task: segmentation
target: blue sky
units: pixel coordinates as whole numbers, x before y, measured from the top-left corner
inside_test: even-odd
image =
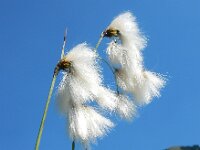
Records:
[[[0,100],[0,149],[5,150],[22,150],[33,149],[49,88],[54,67],[60,56],[64,29],[68,27],[67,43],[66,50],[70,49],[79,43],[87,41],[91,46],[95,46],[100,34],[115,16],[124,11],[129,10],[135,14],[142,30],[149,39],[147,48],[143,52],[146,67],[150,70],[158,72],[167,75],[168,80],[167,85],[162,91],[162,97],[153,101],[150,105],[143,107],[139,109],[139,116],[131,122],[126,122],[119,119],[114,119],[117,127],[103,139],[99,139],[97,145],[93,145],[93,149],[98,150],[120,150],[124,149],[133,150],[159,150],[176,145],[187,145],[200,144],[200,96],[199,92],[200,74],[199,66],[200,48],[199,44],[200,26],[200,0],[165,0],[167,1],[155,0],[150,1],[142,0],[125,0],[121,1],[111,0],[101,0],[97,1],[91,0],[80,1],[61,0],[57,1],[53,0],[0,0]],[[71,149],[71,142],[67,135],[65,119],[59,113],[55,104],[55,90],[47,117],[40,148],[42,150],[62,150]],[[105,66],[105,83],[113,83],[112,76]],[[109,40],[105,39],[99,49],[102,56],[105,52],[106,44]],[[60,81],[57,79],[56,87]],[[76,148],[80,150],[80,145]]]

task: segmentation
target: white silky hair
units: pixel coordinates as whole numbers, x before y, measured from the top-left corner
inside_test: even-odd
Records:
[[[125,91],[133,94],[137,103],[140,104],[147,104],[155,97],[160,97],[160,89],[164,86],[166,82],[164,77],[153,72],[146,71],[143,64],[143,59],[141,50],[146,47],[147,41],[145,37],[141,32],[138,27],[135,17],[129,12],[125,12],[116,17],[111,23],[108,27],[108,29],[115,29],[119,31],[119,39],[121,40],[121,44],[114,41],[110,42],[107,49],[107,53],[111,62],[114,66],[118,64],[119,68],[117,68],[116,75],[117,82],[120,87]]]
[[[71,138],[77,141],[79,141],[85,145],[89,145],[90,142],[94,143],[98,137],[102,137],[107,134],[107,133],[110,129],[114,127],[114,124],[108,119],[104,117],[92,107],[80,105],[70,109],[69,113],[68,114],[68,127],[69,133]]]
[[[118,85],[125,91],[129,93],[132,93],[135,98],[134,100],[140,105],[149,104],[155,96],[156,97],[160,97],[160,90],[165,86],[166,82],[166,80],[164,76],[160,74],[154,73],[156,72],[147,71],[143,71],[141,76],[142,80],[138,83],[135,78],[128,73],[122,69],[118,69],[118,70],[116,73],[116,77]]]
[[[71,66],[68,72],[63,72],[63,78],[60,84],[58,89],[58,93],[57,97],[60,110],[63,112],[68,119],[69,129],[69,133],[72,139],[81,141],[81,143],[89,143],[96,140],[97,137],[101,137],[106,134],[107,131],[115,125],[109,120],[96,111],[93,107],[86,106],[85,102],[95,100],[97,97],[99,103],[104,107],[109,107],[107,108],[112,109],[116,106],[111,106],[109,100],[103,101],[99,94],[99,90],[101,90],[101,94],[108,95],[113,93],[109,93],[102,85],[102,78],[100,74],[99,68],[96,61],[97,57],[96,53],[84,43],[78,45],[74,48],[63,58],[70,62],[71,62]],[[110,99],[111,102],[115,100]],[[108,104],[105,102],[109,102]]]
[[[122,71],[127,73],[127,75],[129,74],[133,75],[131,76],[136,79],[136,82],[140,83],[142,80],[141,75],[143,68],[143,61],[142,63],[141,59],[137,59],[142,55],[138,54],[141,52],[137,51],[138,53],[136,56],[134,50],[133,50],[115,42],[116,41],[111,41],[113,42],[110,42],[107,49],[107,53],[112,64],[117,65],[115,64],[120,64],[122,69],[124,70]]]
[[[108,27],[108,28],[115,29],[119,31],[119,37],[121,41],[121,44],[118,44],[114,42],[111,42],[109,46],[114,47],[116,47],[114,49],[122,50],[123,55],[119,53],[116,56],[120,59],[121,59],[119,55],[120,55],[125,58],[123,63],[125,67],[122,66],[123,68],[131,74],[133,75],[133,76],[136,80],[136,82],[142,82],[141,75],[141,73],[143,69],[143,59],[141,50],[145,48],[147,44],[147,40],[146,38],[141,32],[136,21],[136,17],[130,12],[124,12],[116,17],[111,23]]]
[[[150,103],[154,96],[155,97],[160,97],[160,89],[164,87],[166,83],[166,79],[163,76],[163,75],[155,73],[156,72],[147,71],[143,71],[144,81],[139,87],[135,88],[134,93],[135,96],[138,103],[139,104],[141,105]]]
[[[110,28],[114,29],[119,30],[120,38],[122,42],[122,46],[123,45],[129,46],[138,50],[142,50],[146,46],[147,42],[147,40],[145,36],[144,36],[140,30],[136,21],[136,17],[130,12],[124,12],[116,17],[111,23],[108,27],[108,29]]]
[[[69,70],[63,72],[64,75],[58,88],[58,92],[57,96],[58,104],[60,110],[68,119],[69,129],[69,133],[71,138],[80,141],[86,145],[91,142],[96,141],[96,137],[101,137],[107,133],[114,125],[110,120],[103,116],[92,107],[88,106],[88,101],[94,101],[98,103],[100,107],[104,109],[109,111],[118,113],[121,117],[125,118],[130,118],[135,110],[132,103],[125,100],[123,98],[121,102],[118,102],[122,99],[116,95],[112,90],[103,86],[101,72],[97,62],[97,55],[92,49],[88,47],[86,43],[83,43],[78,45],[67,53],[63,58],[71,63]]]
[[[136,107],[134,103],[130,100],[129,100],[128,96],[125,96],[121,94],[119,95],[118,96],[117,107],[118,107],[117,111],[121,118],[125,119],[129,121],[131,121],[133,118],[134,117],[136,116]]]
[[[84,103],[87,101],[92,101],[95,99],[97,103],[104,108],[108,108],[110,110],[114,110],[116,106],[115,104],[116,98],[114,95],[112,91],[107,88],[104,87],[102,83],[102,77],[100,73],[100,68],[96,62],[97,58],[97,54],[90,48],[84,43],[80,44],[71,50],[65,57],[65,59],[71,62],[72,66],[70,69],[70,73],[64,73],[64,77],[61,83],[60,87],[64,87],[63,85],[70,87],[71,92],[71,96],[73,96],[73,99],[76,99],[76,101],[81,100],[81,101],[77,103]],[[101,98],[103,97],[107,99],[105,99]]]

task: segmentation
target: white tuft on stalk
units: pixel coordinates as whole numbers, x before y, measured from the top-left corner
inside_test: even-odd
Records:
[[[108,132],[110,128],[114,127],[114,124],[108,119],[107,119],[101,115],[93,108],[88,106],[80,105],[81,106],[77,106],[73,107],[70,109],[67,117],[68,117],[68,125],[69,133],[72,139],[77,140],[77,141],[81,140],[82,143],[87,144],[90,142],[95,142],[96,140],[96,138],[104,136]]]
[[[130,121],[132,120],[135,115],[136,117],[136,107],[133,102],[129,100],[127,96],[122,95],[118,95],[117,108],[117,112],[120,116],[122,118]]]
[[[162,75],[152,72],[148,71],[144,71],[143,73],[144,79],[143,83],[139,86],[135,88],[134,93],[136,100],[140,100],[138,102],[138,104],[146,104],[150,103],[154,96],[155,97],[160,97],[160,89],[164,87],[166,83],[165,79]]]
[[[84,43],[80,44],[71,50],[63,59],[68,62],[70,62],[70,66],[67,70],[63,72],[63,78],[59,86],[58,91],[58,102],[61,112],[63,112],[68,119],[69,129],[69,133],[72,139],[78,140],[87,145],[91,142],[96,141],[96,138],[104,136],[114,125],[111,121],[103,116],[92,107],[88,106],[88,101],[93,101],[97,102],[100,106],[106,110],[117,112],[125,118],[129,118],[132,116],[132,112],[134,108],[132,104],[122,99],[122,103],[113,91],[103,86],[102,82],[102,78],[100,74],[100,69],[96,61],[97,59],[97,54],[93,51]],[[118,105],[121,103],[124,105]]]
[[[108,27],[108,29],[112,29],[120,31],[119,32],[119,37],[121,40],[123,46],[129,47],[136,50],[141,50],[145,48],[147,43],[147,39],[146,38],[142,33],[140,30],[136,21],[136,17],[134,16],[129,12],[125,12],[117,16],[111,23]]]
[[[146,45],[146,39],[144,35],[140,31],[137,24],[136,19],[130,12],[125,12],[116,17],[111,23],[108,27],[104,33],[106,33],[105,36],[112,37],[112,36],[119,37],[121,44],[117,41],[113,41],[109,44],[107,49],[107,53],[111,62],[116,69],[116,76],[118,84],[124,91],[132,93],[135,97],[136,101],[140,104],[147,104],[151,101],[153,97],[157,97],[160,96],[160,90],[165,84],[165,80],[162,76],[152,72],[146,71],[143,65],[143,59],[141,51]]]

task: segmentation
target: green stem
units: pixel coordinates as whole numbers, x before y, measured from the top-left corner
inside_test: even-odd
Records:
[[[106,63],[109,67],[113,74],[115,79],[116,89],[117,94],[119,94],[119,87],[117,83],[117,79],[115,71],[115,68],[113,71],[113,67],[104,59],[99,56],[99,60],[100,59]],[[100,35],[100,37],[98,41],[94,50],[95,53],[97,53],[97,50],[104,36],[103,33]]]
[[[75,150],[75,141],[73,141],[72,144],[72,150]]]
[[[102,33],[98,41],[94,50],[94,52],[97,52],[97,50],[103,38],[103,34]]]
[[[35,150],[38,150],[39,148],[41,138],[44,126],[45,120],[46,118],[49,105],[52,94],[56,79],[58,72],[55,72],[53,76],[53,77],[50,88],[47,101],[46,102],[45,108],[41,122],[37,138],[35,146]]]

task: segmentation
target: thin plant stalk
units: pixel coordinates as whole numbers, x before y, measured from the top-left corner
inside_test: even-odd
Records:
[[[97,50],[103,38],[103,32],[100,36],[99,40],[98,41],[94,50],[96,53],[97,51]]]
[[[72,150],[75,150],[75,141],[73,141],[72,144]]]
[[[50,102],[51,98],[55,83],[56,79],[60,69],[58,66],[56,66],[54,72],[53,77],[50,88],[48,96],[45,107],[42,119],[41,121],[39,130],[35,146],[35,150],[39,150],[39,147],[43,131],[44,125],[46,118],[48,110],[48,109]],[[64,36],[64,40],[61,53],[61,60],[64,56],[64,51],[66,43],[66,38],[67,30],[65,30]]]
[[[105,62],[108,66],[112,72],[114,76],[116,87],[116,91],[119,96],[119,87],[117,83],[117,79],[115,71],[117,70],[113,69],[113,67],[104,59],[100,57],[99,58],[99,59]],[[104,35],[103,31],[102,34],[101,34],[99,39],[94,50],[97,54],[97,52],[98,48],[104,36]]]
[[[44,126],[45,121],[47,114],[48,109],[50,101],[54,87],[57,76],[58,73],[55,72],[53,76],[53,77],[50,88],[48,96],[46,103],[45,108],[41,122],[37,138],[35,146],[35,150],[38,150],[39,148],[40,143],[41,139]]]

